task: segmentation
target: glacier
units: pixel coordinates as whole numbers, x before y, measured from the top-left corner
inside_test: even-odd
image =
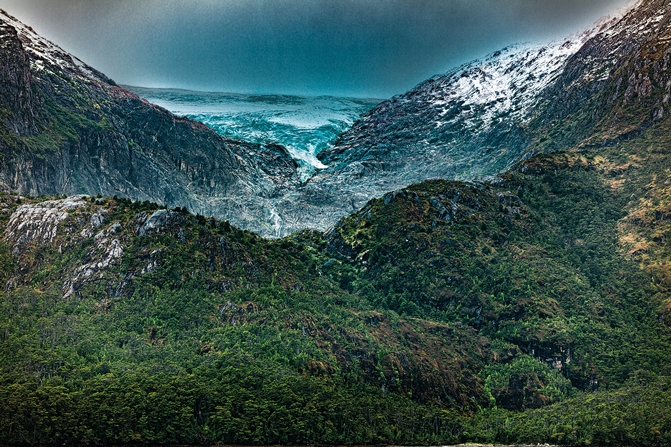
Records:
[[[349,98],[326,96],[313,97],[284,95],[259,95],[150,88],[130,86],[122,87],[150,102],[166,109],[173,113],[202,122],[213,129],[223,137],[262,144],[272,143],[284,146],[299,165],[299,174],[302,181],[307,180],[318,170],[328,168],[316,157],[319,153],[331,147],[337,136],[349,129],[359,118],[383,100],[381,99]]]

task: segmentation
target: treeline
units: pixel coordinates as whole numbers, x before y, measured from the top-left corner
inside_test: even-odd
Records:
[[[513,444],[518,443],[548,443],[562,445],[635,446],[671,446],[671,377],[659,377],[615,390],[582,394],[578,397],[556,404],[538,409],[518,412],[496,409],[488,409],[478,413],[471,418],[464,418],[461,425],[464,429],[461,438],[476,442]]]
[[[450,443],[459,441],[459,426],[434,407],[418,405],[401,396],[383,393],[380,389],[360,384],[335,383],[329,380],[280,370],[270,371],[258,365],[252,365],[247,360],[231,359],[233,364],[220,364],[207,370],[181,375],[139,371],[127,374],[116,372],[97,376],[89,380],[65,383],[56,379],[42,385],[3,376],[0,386],[0,444],[116,444],[120,443],[203,444],[217,443],[251,445],[264,444],[354,444],[411,443],[421,444]]]
[[[229,364],[186,375],[155,374],[135,372],[131,374],[109,373],[86,381],[64,383],[55,379],[42,386],[5,376],[0,379],[0,444],[111,444],[120,443],[286,445],[329,444],[452,444],[468,442],[515,444],[548,443],[563,445],[662,446],[671,444],[671,379],[664,377],[612,391],[590,392],[544,408],[519,412],[494,408],[483,409],[471,415],[417,404],[401,396],[383,393],[380,389],[360,384],[336,383],[324,378],[297,375],[288,371],[272,371],[230,358]]]

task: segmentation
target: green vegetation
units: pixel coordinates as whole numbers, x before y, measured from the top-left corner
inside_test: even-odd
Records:
[[[53,99],[34,87],[33,93],[45,107],[36,116],[37,133],[33,135],[19,136],[8,129],[4,124],[0,123],[0,138],[6,147],[7,155],[11,156],[20,152],[27,152],[38,159],[45,161],[54,156],[59,156],[64,142],[76,143],[80,140],[82,131],[88,132],[92,129],[99,130],[107,130],[111,129],[106,117],[99,113],[100,106],[91,107],[92,98],[88,100],[76,93],[72,94],[73,102],[70,106],[71,110],[56,103]],[[4,108],[0,110],[0,117],[8,115],[12,113]]]
[[[372,443],[543,442],[584,445],[669,444],[669,293],[669,200],[671,192],[666,123],[619,147],[535,156],[490,185],[431,180],[375,200],[325,233],[305,231],[271,242],[215,219],[121,198],[89,198],[69,211],[52,241],[38,247],[6,232],[0,250],[0,356],[0,443],[30,444],[127,443],[351,444]],[[9,210],[0,215],[3,228],[18,205],[13,196],[0,196]],[[141,232],[148,217],[157,212],[170,216],[163,224]],[[38,204],[46,199],[25,197],[20,204]],[[90,227],[94,215],[104,216],[100,227]]]
[[[379,202],[348,218],[339,230],[348,246],[354,247],[356,257],[366,252],[367,261],[359,288],[375,307],[390,308],[401,314],[441,321],[462,321],[475,327],[488,337],[512,343],[539,357],[563,363],[563,372],[578,389],[593,388],[597,385],[616,388],[625,384],[631,371],[644,368],[659,374],[667,374],[666,350],[658,350],[659,346],[668,346],[668,330],[650,320],[659,304],[650,299],[658,290],[636,263],[626,259],[619,251],[618,223],[625,217],[630,195],[619,194],[607,185],[597,170],[582,156],[558,154],[532,159],[517,173],[507,174],[505,189],[515,191],[517,196],[495,194],[501,187],[457,185],[436,181],[407,188],[409,192],[386,206]],[[464,217],[447,224],[438,218],[439,209],[429,203],[440,195],[456,198],[467,205],[461,212]],[[364,219],[367,213],[376,215],[375,222]]]
[[[519,442],[534,443],[550,442],[561,445],[668,445],[671,441],[671,422],[669,416],[671,409],[671,383],[667,377],[650,381],[642,380],[617,390],[608,392],[602,391],[581,394],[580,396],[563,402],[538,409],[519,412],[497,409],[481,411],[471,418],[462,418],[460,422],[454,421],[463,438],[478,442],[515,443]]]

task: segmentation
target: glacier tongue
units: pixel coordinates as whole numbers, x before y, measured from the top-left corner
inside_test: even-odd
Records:
[[[123,87],[172,112],[204,123],[225,137],[263,144],[268,142],[284,146],[292,157],[299,165],[299,175],[302,182],[313,176],[314,171],[327,168],[317,157],[318,153],[329,148],[338,135],[347,130],[359,117],[381,101],[373,99],[326,97],[310,97],[279,95],[257,95],[199,92],[169,89],[154,89],[126,86]]]

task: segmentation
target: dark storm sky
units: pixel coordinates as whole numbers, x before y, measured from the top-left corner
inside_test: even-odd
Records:
[[[626,0],[137,0],[0,0],[0,7],[33,27],[36,31],[122,84],[248,93],[275,93],[352,96],[385,98],[405,91],[431,76],[515,42],[535,40],[547,41],[565,36],[623,4]]]

